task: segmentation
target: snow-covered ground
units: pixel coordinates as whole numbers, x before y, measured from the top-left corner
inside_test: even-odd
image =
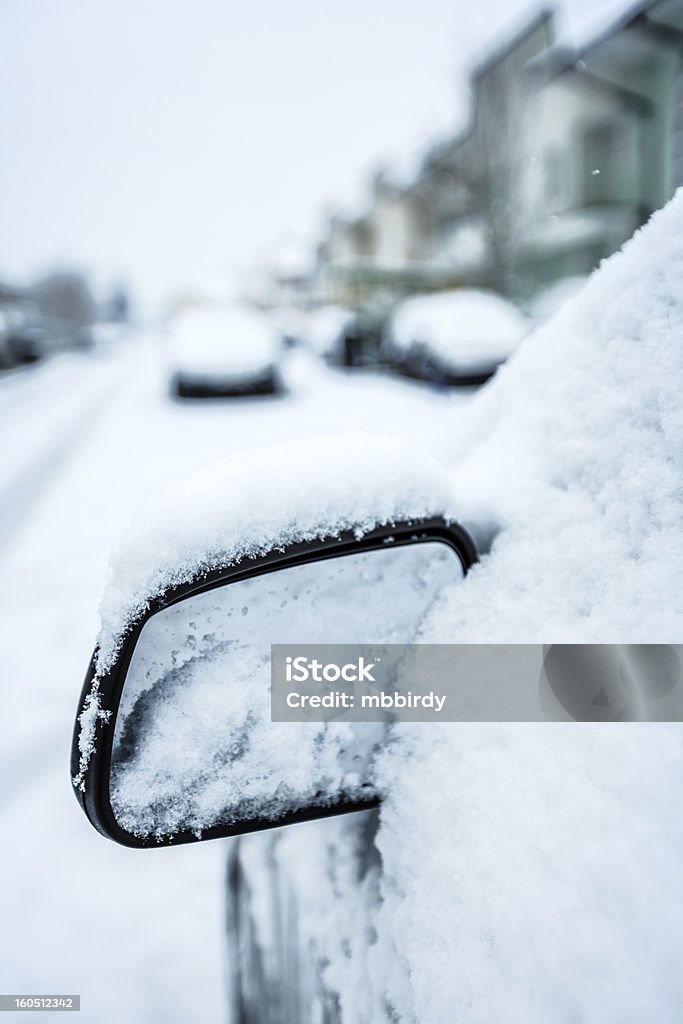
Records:
[[[0,886],[0,992],[81,993],[81,1019],[88,1022],[221,1021],[225,1020],[224,876],[226,848],[224,843],[146,853],[121,849],[96,835],[79,811],[71,791],[68,763],[72,724],[82,680],[97,632],[97,608],[103,589],[109,551],[142,495],[218,456],[290,439],[355,430],[406,437],[438,454],[446,449],[455,409],[471,400],[467,392],[448,395],[376,376],[330,372],[304,353],[292,353],[285,371],[291,390],[285,397],[213,402],[170,402],[153,339],[134,338],[116,355],[66,357],[0,380],[0,571],[5,585],[1,590],[0,825],[3,871]]]

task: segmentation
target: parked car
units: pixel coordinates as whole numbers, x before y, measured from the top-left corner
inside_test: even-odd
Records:
[[[680,1008],[679,956],[683,900],[681,801],[681,542],[683,420],[680,415],[683,197],[678,198],[587,283],[570,312],[528,338],[517,357],[469,406],[453,432],[458,464],[448,471],[423,448],[372,436],[320,439],[238,455],[149,498],[120,544],[101,608],[101,628],[79,704],[70,764],[74,790],[91,824],[125,846],[154,848],[227,836],[228,963],[232,1019],[240,1024],[485,1021],[674,1021]],[[367,675],[381,683],[384,655],[401,643],[412,695],[421,680],[409,657],[442,656],[455,698],[466,697],[459,724],[382,718],[355,722],[343,703],[321,705],[324,679],[344,695]]]
[[[279,337],[271,321],[262,312],[244,307],[202,307],[187,309],[176,315],[169,327],[166,354],[172,395],[181,398],[270,395],[283,390],[278,361]]]
[[[51,352],[52,348],[49,326],[32,302],[25,300],[19,300],[0,306],[0,368],[8,369],[17,366],[34,363]]]
[[[12,369],[18,363],[10,341],[10,327],[9,318],[4,310],[0,307],[0,370]]]
[[[119,554],[104,605],[104,622],[82,693],[72,752],[72,776],[79,801],[89,820],[104,835],[128,847],[151,848],[229,837],[225,891],[230,1015],[233,1024],[341,1024],[366,1020],[384,1024],[411,1017],[411,1004],[382,998],[382,973],[396,973],[383,903],[394,882],[385,876],[386,840],[380,841],[378,807],[400,778],[423,772],[408,755],[386,760],[402,743],[394,711],[383,720],[348,720],[345,710],[319,715],[321,695],[360,694],[359,673],[391,656],[389,644],[425,644],[424,625],[445,595],[465,588],[478,556],[470,534],[450,517],[426,516],[424,501],[447,501],[445,483],[430,461],[403,445],[366,439],[365,443],[306,443],[288,455],[285,448],[268,449],[183,482],[144,510]],[[525,708],[537,708],[534,720],[612,722],[683,717],[680,663],[683,649],[589,645],[493,647],[484,644],[450,649],[446,661],[451,697],[463,691],[466,720],[486,721],[516,690]],[[475,868],[459,860],[458,865],[413,863],[414,875],[428,869],[443,890],[442,929],[457,933],[462,873]],[[289,720],[278,711],[275,664],[302,672]],[[543,671],[556,705],[549,713],[535,700]],[[304,499],[328,467],[332,472],[315,507]],[[432,825],[458,833],[458,815],[452,809]],[[413,662],[407,665],[408,693],[424,692]],[[360,983],[368,962],[377,976],[377,991]],[[350,662],[350,646],[382,655]],[[372,683],[392,679],[384,693],[395,692],[401,681],[387,671]],[[443,777],[437,807],[456,783]],[[262,483],[277,478],[279,486],[270,493]],[[278,663],[272,644],[286,645]],[[479,912],[486,929],[486,892]],[[408,517],[406,498],[419,514]],[[304,696],[313,710],[300,712]]]
[[[475,289],[460,289],[433,294],[416,296],[403,301],[394,312],[387,327],[385,347],[389,361],[395,370],[409,377],[443,385],[476,384],[485,382],[516,348],[530,328],[526,319],[511,303],[494,293]]]

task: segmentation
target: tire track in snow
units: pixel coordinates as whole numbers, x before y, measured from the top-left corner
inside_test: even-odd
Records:
[[[0,555],[10,550],[12,540],[68,463],[79,454],[82,447],[92,437],[93,429],[109,410],[120,386],[120,374],[109,375],[103,380],[98,375],[94,382],[89,382],[88,394],[73,414],[64,422],[52,424],[52,434],[48,433],[47,440],[22,468],[0,487]],[[53,769],[64,756],[64,727],[60,724],[15,750],[0,761],[0,812],[20,797],[49,770]],[[20,420],[16,429],[22,429]]]
[[[33,458],[0,489],[0,551],[9,544],[15,534],[67,462],[75,455],[81,442],[87,439],[94,425],[104,414],[115,391],[116,382],[109,380],[107,386],[97,388],[96,392],[67,424],[46,442],[37,455]]]

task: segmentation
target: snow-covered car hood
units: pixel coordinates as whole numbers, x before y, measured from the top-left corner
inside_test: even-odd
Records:
[[[390,326],[390,334],[393,345],[400,351],[406,352],[414,345],[424,346],[448,368],[455,370],[487,368],[503,361],[517,346],[529,329],[529,325],[524,316],[507,301],[493,293],[474,289],[463,289],[437,294],[419,296],[405,301],[394,314]]]
[[[246,308],[222,309],[209,308],[187,311],[179,315],[170,326],[167,341],[167,358],[170,371],[199,379],[216,377],[239,380],[247,379],[268,369],[276,361],[277,337],[273,326],[263,314]]]

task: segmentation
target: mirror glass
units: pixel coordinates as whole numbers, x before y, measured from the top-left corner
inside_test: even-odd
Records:
[[[383,723],[317,722],[272,723],[270,703],[270,644],[382,644],[419,642],[420,626],[445,587],[464,578],[458,555],[448,545],[434,541],[356,553],[273,571],[189,597],[151,616],[141,631],[127,675],[115,726],[110,779],[111,805],[120,827],[139,837],[167,837],[184,830],[200,835],[208,827],[265,817],[274,819],[312,805],[371,796],[373,755],[385,732]]]

